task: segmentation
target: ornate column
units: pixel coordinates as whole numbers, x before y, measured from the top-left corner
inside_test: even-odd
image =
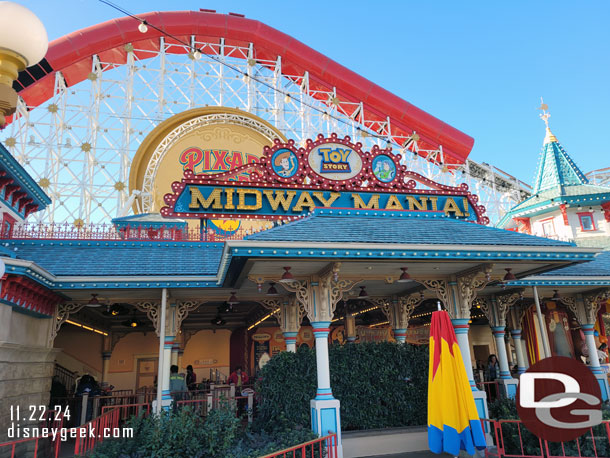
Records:
[[[478,298],[475,302],[479,305],[489,321],[496,344],[500,369],[499,381],[503,388],[506,395],[513,399],[516,395],[518,381],[511,376],[506,350],[505,337],[506,319],[509,308],[521,298],[521,292],[514,292],[512,293],[484,298],[485,297]]]
[[[343,294],[353,288],[360,281],[344,280],[337,279],[341,263],[333,263],[316,275],[304,280],[297,280],[287,283],[280,283],[283,287],[292,292],[296,293],[296,297],[307,315],[312,325],[315,339],[316,360],[317,368],[317,390],[316,397],[310,403],[312,415],[312,422],[313,430],[321,436],[333,432],[337,434],[338,450],[338,457],[342,458],[341,426],[340,421],[340,402],[333,397],[330,381],[330,375],[328,355],[328,336],[331,323],[337,303],[342,298]]]
[[[152,321],[157,335],[160,339],[159,372],[157,383],[161,390],[161,396],[158,400],[164,410],[170,409],[171,401],[171,397],[169,389],[170,368],[172,364],[172,350],[174,346],[174,341],[183,321],[188,315],[189,311],[193,310],[200,306],[201,302],[190,301],[176,302],[171,302],[168,306],[164,307],[163,302],[167,303],[167,290],[163,288],[161,302],[153,301],[146,301],[135,303],[136,308],[141,311],[146,313],[148,318]],[[165,307],[165,316],[162,316],[162,311]]]
[[[301,322],[305,312],[294,294],[281,299],[268,299],[259,301],[265,308],[273,312],[282,331],[286,344],[286,350],[292,352],[296,352],[296,342]]]
[[[491,280],[491,271],[493,266],[488,263],[452,276],[448,279],[415,279],[429,290],[435,293],[438,299],[442,301],[451,317],[457,340],[478,412],[481,418],[488,418],[488,412],[485,392],[478,390],[474,381],[469,339],[468,334],[471,308],[477,292],[485,287]]]
[[[108,335],[103,337],[102,352],[102,374],[101,383],[102,385],[108,382],[109,365],[112,352],[111,353],[112,333]]]
[[[355,317],[351,313],[347,312],[345,316],[345,335],[347,343],[355,343],[357,338],[355,321]]]
[[[174,340],[171,352],[171,364],[179,367],[179,372],[181,367],[179,363],[179,356],[181,344],[182,336],[181,332],[178,329],[178,332]]]
[[[509,309],[508,316],[511,329],[510,333],[514,344],[517,360],[517,371],[519,375],[525,372],[526,368],[528,367],[527,362],[524,352],[524,348],[521,337],[522,335],[521,323],[524,312],[524,307],[514,305]]]
[[[533,294],[536,311],[537,319],[538,319],[541,336],[545,357],[551,357],[552,355],[546,328],[546,323],[541,311],[539,295],[538,296],[537,286],[532,286],[532,290]]]
[[[388,319],[393,330],[396,341],[401,343],[405,343],[407,330],[409,321],[412,314],[415,309],[424,299],[423,293],[418,292],[407,296],[387,298],[373,299],[372,302],[379,306]]]
[[[577,293],[575,297],[563,297],[558,300],[571,310],[582,327],[585,336],[589,357],[589,367],[598,380],[602,393],[602,397],[605,402],[610,398],[610,389],[607,376],[602,370],[597,353],[597,348],[594,337],[594,329],[597,315],[602,303],[610,298],[610,289],[609,289],[585,295]]]

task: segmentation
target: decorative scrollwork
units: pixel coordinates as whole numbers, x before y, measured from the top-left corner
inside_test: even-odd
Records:
[[[435,279],[421,280],[413,279],[424,286],[429,290],[435,293],[438,299],[447,307],[449,306],[449,297],[448,293],[449,287],[448,282],[444,279]]]
[[[607,301],[610,297],[610,288],[605,290],[587,295],[584,296],[584,317],[588,323],[595,323],[597,319],[597,315],[601,307],[602,302]]]
[[[393,329],[407,329],[410,318],[416,307],[423,302],[424,298],[423,294],[419,293],[415,293],[410,295],[391,299],[387,298],[371,298],[370,301],[371,302],[379,307],[387,318],[390,324]]]
[[[521,292],[514,292],[508,294],[498,295],[496,299],[497,299],[497,324],[493,324],[493,326],[506,326],[506,319],[509,308],[515,304],[521,297]]]
[[[416,307],[420,305],[423,302],[424,298],[423,294],[419,293],[416,293],[406,296],[399,297],[398,300],[396,314],[397,319],[396,326],[392,326],[396,329],[408,328],[408,324],[411,316]]]
[[[280,283],[285,289],[296,294],[297,301],[300,303],[304,311],[312,322],[319,321],[331,321],[335,311],[337,303],[342,299],[343,294],[351,289],[363,280],[351,280],[347,279],[333,280],[337,272],[333,269],[322,277],[305,280],[295,280],[290,282]],[[315,307],[313,301],[314,293],[319,299]],[[328,298],[328,304],[326,304],[326,298]]]
[[[470,316],[470,309],[478,291],[482,290],[491,280],[490,273],[491,275],[492,265],[485,265],[482,269],[473,271],[457,277],[457,284],[460,297],[460,302],[458,306],[459,310],[461,316],[466,317]],[[481,273],[484,276],[481,278]]]
[[[473,305],[480,309],[484,314],[487,318],[490,324],[491,324],[493,320],[491,308],[491,303],[490,298],[486,297],[476,297],[473,302]]]
[[[160,302],[156,301],[142,301],[134,304],[137,309],[142,312],[146,313],[147,317],[153,324],[155,331],[158,337],[160,334],[160,328],[159,324],[160,320]]]
[[[266,309],[272,312],[275,317],[282,328],[283,315],[281,309],[282,301],[277,299],[264,299],[257,302],[260,304]]]
[[[610,290],[602,290],[587,295],[577,294],[575,298],[567,296],[559,298],[558,301],[565,305],[573,313],[577,320],[582,325],[595,323],[597,319],[597,315],[602,303],[606,301],[610,298]]]
[[[175,328],[176,334],[181,328],[181,324],[187,317],[190,312],[195,310],[205,303],[201,301],[182,301],[177,304],[176,313],[175,325],[176,329]]]
[[[86,303],[67,303],[65,304],[60,304],[56,307],[55,312],[53,316],[53,325],[51,326],[50,337],[50,343],[53,343],[61,326],[64,324],[71,314],[76,313],[88,304]]]

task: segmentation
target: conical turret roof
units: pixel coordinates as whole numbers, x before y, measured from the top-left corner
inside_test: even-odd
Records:
[[[548,126],[539,162],[534,184],[533,194],[537,194],[543,191],[550,190],[557,188],[559,195],[563,195],[565,191],[565,186],[584,185],[589,184],[588,180],[561,145],[551,131]]]
[[[548,115],[545,114],[546,132],[535,178],[532,195],[515,206],[503,216],[497,227],[506,227],[514,217],[528,217],[551,211],[562,204],[584,206],[598,205],[604,202],[610,201],[610,187],[592,185],[587,178],[563,148],[548,126]]]

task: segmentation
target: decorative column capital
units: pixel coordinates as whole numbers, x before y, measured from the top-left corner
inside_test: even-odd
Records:
[[[395,297],[390,300],[386,298],[381,298],[371,301],[377,305],[378,305],[390,322],[392,329],[396,330],[401,329],[406,332],[409,322],[411,316],[416,307],[422,303],[424,299],[423,293],[418,292],[405,296]]]
[[[456,318],[461,318],[465,319],[470,317],[470,310],[478,291],[482,290],[491,280],[491,273],[493,266],[492,264],[486,264],[481,267],[464,273],[456,277],[457,287],[457,291],[459,295],[459,303],[455,304],[456,308],[455,312]]]
[[[160,319],[160,301],[141,301],[134,304],[137,309],[142,312],[146,313],[148,319],[152,322],[157,336],[161,335],[160,334],[160,329],[159,325]]]
[[[479,305],[489,322],[490,326],[495,327],[505,327],[507,315],[511,306],[512,306],[522,297],[521,292],[514,292],[495,296],[495,295],[488,297],[479,297],[474,300],[474,304]]]
[[[610,289],[607,289],[595,292],[585,295],[577,294],[575,298],[569,297],[563,297],[558,300],[568,307],[573,313],[579,323],[583,326],[586,324],[594,324],[597,319],[597,315],[603,302],[607,301],[610,297]]]
[[[320,274],[305,280],[296,280],[289,282],[284,282],[280,283],[285,289],[296,294],[296,297],[311,322],[320,322],[332,320],[337,303],[341,300],[344,293],[352,289],[357,284],[362,280],[338,279],[338,267],[339,263],[334,263]]]

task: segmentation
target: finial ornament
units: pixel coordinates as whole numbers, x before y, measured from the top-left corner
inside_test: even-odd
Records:
[[[547,110],[548,110],[548,105],[544,103],[542,96],[541,99],[541,105],[538,110],[542,110],[542,114],[540,114],[540,118],[544,121],[547,128],[549,128],[548,119],[549,119],[551,115],[550,114]]]
[[[557,142],[557,138],[553,135],[549,127],[548,121],[551,116],[548,110],[548,105],[544,103],[542,96],[541,99],[541,106],[538,108],[543,112],[540,115],[540,117],[544,122],[546,126],[546,134],[543,143],[543,145],[549,144],[553,142]]]

